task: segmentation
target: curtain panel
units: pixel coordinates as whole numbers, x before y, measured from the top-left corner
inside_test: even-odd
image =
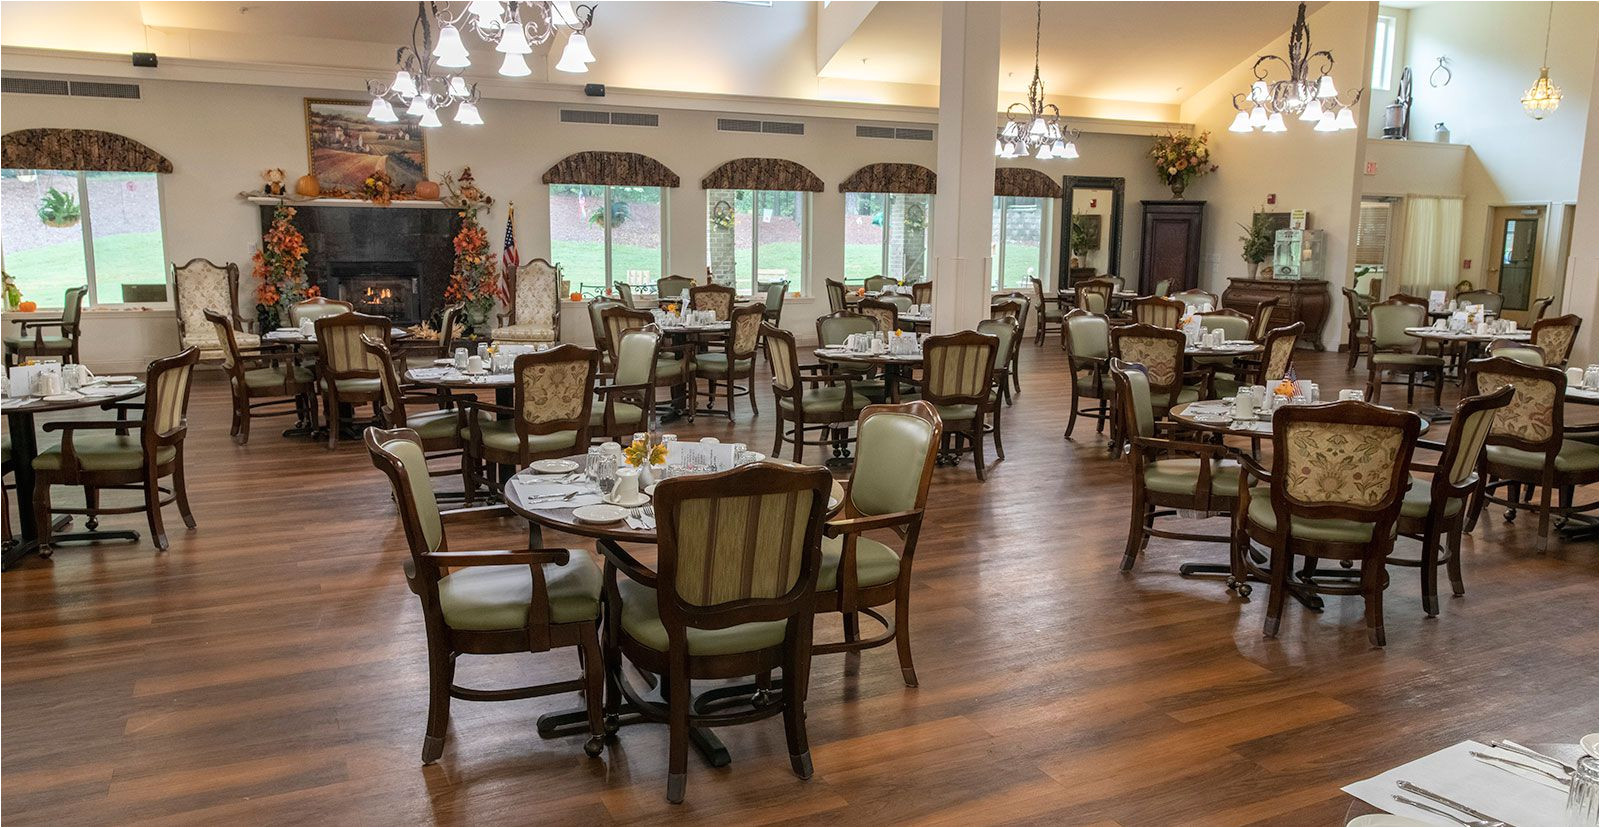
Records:
[[[1413,196],[1406,197],[1401,271],[1404,275],[1397,287],[1402,292],[1425,296],[1431,290],[1452,291],[1459,280],[1463,211],[1463,199],[1459,197]]]
[[[910,194],[935,194],[937,177],[934,171],[921,165],[906,163],[877,163],[862,167],[839,184],[839,192],[895,193]]]
[[[169,173],[174,169],[170,161],[142,143],[118,134],[97,130],[48,128],[35,128],[10,132],[0,138],[0,166],[9,169],[25,169]]]
[[[709,173],[701,182],[702,189],[739,189],[814,192],[822,192],[825,188],[822,180],[805,166],[785,159],[771,158],[747,157],[732,160],[721,165]]]
[[[605,151],[586,151],[569,155],[544,173],[542,180],[544,184],[572,184],[661,187],[680,187],[680,177],[660,162],[650,157],[638,153]]]

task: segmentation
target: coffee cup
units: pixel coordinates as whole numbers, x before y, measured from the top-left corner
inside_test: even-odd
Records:
[[[1584,383],[1584,373],[1583,369],[1573,367],[1566,369],[1567,381],[1567,386],[1571,388],[1581,388]]]
[[[608,499],[611,503],[633,503],[639,499],[640,490],[639,485],[640,469],[630,466],[623,466],[617,470],[617,481]]]
[[[484,372],[484,358],[475,354],[467,358],[465,371],[469,374],[479,374]]]

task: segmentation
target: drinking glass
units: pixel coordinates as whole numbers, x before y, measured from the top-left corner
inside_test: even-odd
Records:
[[[587,451],[584,466],[584,473],[587,480],[592,483],[598,481],[599,466],[600,460],[605,454],[601,448],[596,446],[590,446]]]
[[[610,498],[616,487],[618,479],[618,457],[609,453],[603,453],[597,464],[597,470],[595,481],[600,493],[603,498]]]
[[[1570,774],[1568,795],[1566,800],[1564,825],[1593,825],[1600,821],[1600,759],[1586,755],[1576,759],[1574,771]]]

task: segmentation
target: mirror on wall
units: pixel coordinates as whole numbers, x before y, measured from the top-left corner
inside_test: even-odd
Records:
[[[1120,258],[1123,224],[1125,178],[1115,177],[1064,176],[1063,181],[1062,253],[1060,285],[1069,290],[1080,281],[1098,276],[1120,276]]]

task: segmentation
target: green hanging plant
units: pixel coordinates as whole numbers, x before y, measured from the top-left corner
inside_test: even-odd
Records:
[[[81,218],[81,209],[73,195],[51,187],[42,198],[36,213],[41,222],[51,227],[64,228],[77,225]]]

